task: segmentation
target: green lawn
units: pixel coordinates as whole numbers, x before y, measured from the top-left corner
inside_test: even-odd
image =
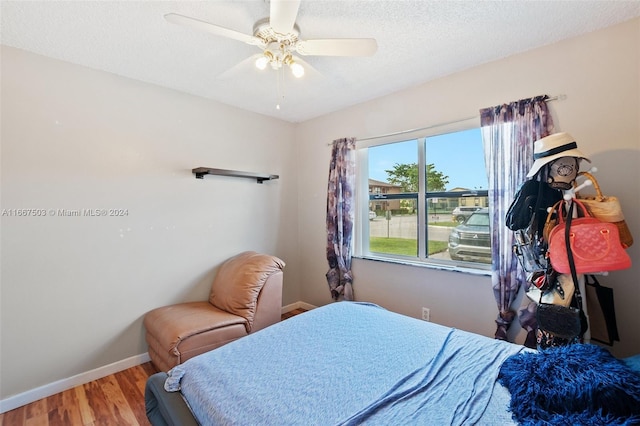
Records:
[[[370,237],[370,251],[373,252],[412,256],[417,256],[417,244],[415,239],[392,238],[380,237]],[[429,241],[428,248],[428,255],[432,255],[436,253],[442,252],[447,249],[447,242],[437,241]]]
[[[433,226],[454,227],[460,224],[456,222],[429,222],[428,225]]]

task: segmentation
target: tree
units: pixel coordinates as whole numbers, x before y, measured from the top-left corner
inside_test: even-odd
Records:
[[[388,176],[389,183],[401,186],[404,192],[418,192],[418,166],[416,163],[404,164],[399,164],[395,163],[392,170],[385,170]],[[446,186],[449,182],[448,177],[441,172],[437,171],[434,164],[427,164],[426,176],[427,190],[429,192],[445,191]]]
[[[393,170],[385,170],[388,176],[388,180],[390,184],[398,185],[402,187],[403,192],[418,192],[418,166],[416,163],[406,164],[399,164],[397,163],[393,166]]]
[[[435,164],[427,164],[427,191],[430,192],[446,191],[446,185],[449,183],[448,176],[444,175],[442,172],[435,170]]]

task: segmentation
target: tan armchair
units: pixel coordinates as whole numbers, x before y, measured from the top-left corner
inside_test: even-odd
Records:
[[[254,252],[244,252],[226,261],[219,269],[213,281],[208,301],[182,303],[154,309],[146,314],[144,320],[149,355],[153,363],[158,369],[165,371],[195,356],[213,349],[280,321],[282,304],[282,285],[284,262],[276,257]]]

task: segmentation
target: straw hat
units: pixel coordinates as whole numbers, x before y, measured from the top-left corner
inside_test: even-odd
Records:
[[[562,157],[575,157],[583,159],[589,162],[591,161],[577,149],[577,144],[571,135],[563,132],[549,135],[536,141],[534,145],[534,163],[526,178],[534,177],[542,167],[556,159]]]

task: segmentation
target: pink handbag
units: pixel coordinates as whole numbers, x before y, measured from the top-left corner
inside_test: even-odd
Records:
[[[573,199],[573,203],[581,209],[584,217],[571,218],[569,234],[570,246],[574,259],[577,274],[581,274],[626,269],[631,267],[631,260],[620,242],[618,227],[612,223],[603,222],[589,215],[588,211],[580,201]],[[560,273],[571,273],[565,237],[566,222],[561,211],[558,213],[558,223],[549,234],[549,244],[547,252],[553,268]]]

